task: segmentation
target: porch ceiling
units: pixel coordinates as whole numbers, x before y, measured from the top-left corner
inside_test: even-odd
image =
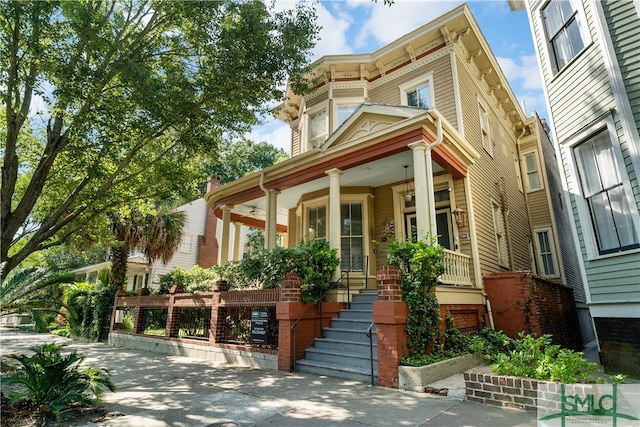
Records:
[[[407,151],[351,168],[343,170],[343,174],[340,178],[340,186],[345,187],[364,186],[377,187],[393,183],[405,181],[405,171],[404,166],[408,164],[407,175],[409,180],[413,180],[413,170],[412,151]],[[278,224],[286,226],[288,221],[288,210],[296,207],[301,196],[305,194],[324,189],[329,188],[329,177],[327,176],[283,190],[277,197],[278,215]],[[266,197],[262,196],[234,206],[233,213],[259,220],[264,220],[266,208]],[[444,171],[443,167],[432,161],[434,173],[439,173]]]

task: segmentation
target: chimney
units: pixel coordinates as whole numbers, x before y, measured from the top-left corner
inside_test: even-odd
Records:
[[[216,236],[217,223],[218,219],[215,215],[213,209],[208,205],[206,206],[205,235],[198,235],[198,257],[197,264],[203,268],[208,268],[217,265],[219,245]],[[207,186],[207,193],[221,186],[221,176],[211,176]]]

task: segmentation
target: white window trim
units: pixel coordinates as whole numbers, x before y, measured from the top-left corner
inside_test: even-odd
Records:
[[[639,252],[640,249],[634,249],[622,252],[600,255],[598,249],[595,234],[586,202],[582,195],[581,187],[578,178],[576,160],[573,154],[573,148],[606,127],[611,141],[613,150],[622,180],[622,184],[628,205],[631,211],[636,230],[640,230],[640,219],[627,172],[613,118],[610,116],[577,134],[564,144],[560,146],[562,157],[569,159],[566,163],[567,171],[567,182],[569,191],[574,191],[575,200],[588,260],[604,259]]]
[[[489,119],[489,113],[490,111],[487,105],[479,97],[477,98],[479,127],[482,145],[484,150],[488,153],[490,157],[494,158],[492,131]],[[483,121],[485,125],[487,134],[488,146],[485,143],[483,132],[481,117],[483,117]],[[484,110],[484,116],[482,115]]]
[[[581,2],[577,0],[568,0],[577,7],[578,22],[578,26],[583,42],[583,49],[574,55],[563,68],[556,70],[553,64],[553,49],[548,39],[543,16],[543,9],[551,2],[549,1],[541,2],[536,14],[538,22],[538,28],[540,28],[540,32],[539,36],[544,47],[547,57],[547,62],[546,67],[552,80],[563,72],[563,70],[568,69],[571,65],[592,43],[592,39],[588,27],[585,12]]]
[[[186,234],[182,235],[178,250],[178,253],[187,254],[191,254],[192,252],[193,240],[193,236],[189,234]]]
[[[346,106],[354,106],[358,107],[365,102],[363,98],[357,97],[359,98],[344,98],[334,99],[333,101],[332,114],[333,120],[331,121],[332,125],[332,133],[341,125],[338,122],[338,111],[339,107]]]
[[[534,244],[537,262],[538,275],[548,278],[560,278],[560,269],[557,255],[558,251],[556,244],[556,240],[551,226],[544,227],[540,227],[534,228]],[[541,249],[539,244],[538,233],[542,233],[547,231],[548,235],[552,258],[554,265],[555,274],[549,275],[544,274],[544,270]]]
[[[408,106],[407,92],[425,84],[429,84],[429,88],[430,102],[429,109],[434,108],[435,106],[434,86],[433,81],[433,73],[431,72],[426,74],[400,85],[399,88],[400,93],[401,105]]]
[[[535,192],[544,189],[544,182],[541,167],[541,163],[539,153],[537,149],[532,149],[521,153],[522,179],[524,182],[527,193]],[[525,157],[533,153],[536,164],[536,171],[538,175],[539,187],[533,189],[530,185],[529,179],[529,175],[527,167]]]

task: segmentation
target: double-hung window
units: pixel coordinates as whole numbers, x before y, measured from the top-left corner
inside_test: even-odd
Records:
[[[310,207],[308,208],[307,227],[307,238],[310,240],[325,240],[327,231],[326,226],[327,223],[326,218],[326,206],[322,205],[320,206]]]
[[[487,109],[480,103],[478,103],[480,129],[483,147],[487,152],[491,156],[493,156],[493,148],[491,139],[490,134],[489,121]]]
[[[359,105],[339,105],[337,108],[337,122],[336,127],[338,127],[343,123],[358,109]]]
[[[492,209],[494,225],[494,230],[496,242],[498,260],[499,264],[505,267],[509,267],[508,247],[504,215],[500,204],[495,201],[492,201]]]
[[[539,169],[538,160],[536,152],[532,152],[524,155],[524,164],[526,176],[526,186],[528,192],[539,190],[543,188]]]
[[[601,255],[623,251],[640,247],[638,232],[634,223],[635,211],[631,209],[626,195],[621,172],[614,150],[608,130],[604,128],[577,145],[573,149],[582,194],[587,206],[596,241],[599,254]]]
[[[536,239],[535,243],[538,254],[539,265],[538,268],[538,273],[543,276],[548,277],[557,277],[558,275],[554,246],[553,236],[549,227],[535,230]]]
[[[408,90],[406,94],[407,98],[407,105],[410,106],[428,109],[431,105],[430,87],[428,83],[426,83],[412,89]]]
[[[328,133],[328,121],[327,110],[324,109],[309,115],[308,132],[308,144],[311,149],[317,148],[326,140]]]
[[[361,203],[341,203],[341,271],[364,271],[364,244],[363,209]]]
[[[580,17],[573,1],[565,0],[551,0],[542,10],[542,14],[547,40],[550,50],[551,61],[555,72],[559,71],[567,65],[585,46],[580,30]]]

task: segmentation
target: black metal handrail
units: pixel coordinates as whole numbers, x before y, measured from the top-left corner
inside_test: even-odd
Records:
[[[366,334],[369,339],[369,346],[370,366],[370,370],[371,386],[374,386],[374,370],[373,353],[373,349],[372,330],[375,325],[376,324],[372,321],[367,330]]]

